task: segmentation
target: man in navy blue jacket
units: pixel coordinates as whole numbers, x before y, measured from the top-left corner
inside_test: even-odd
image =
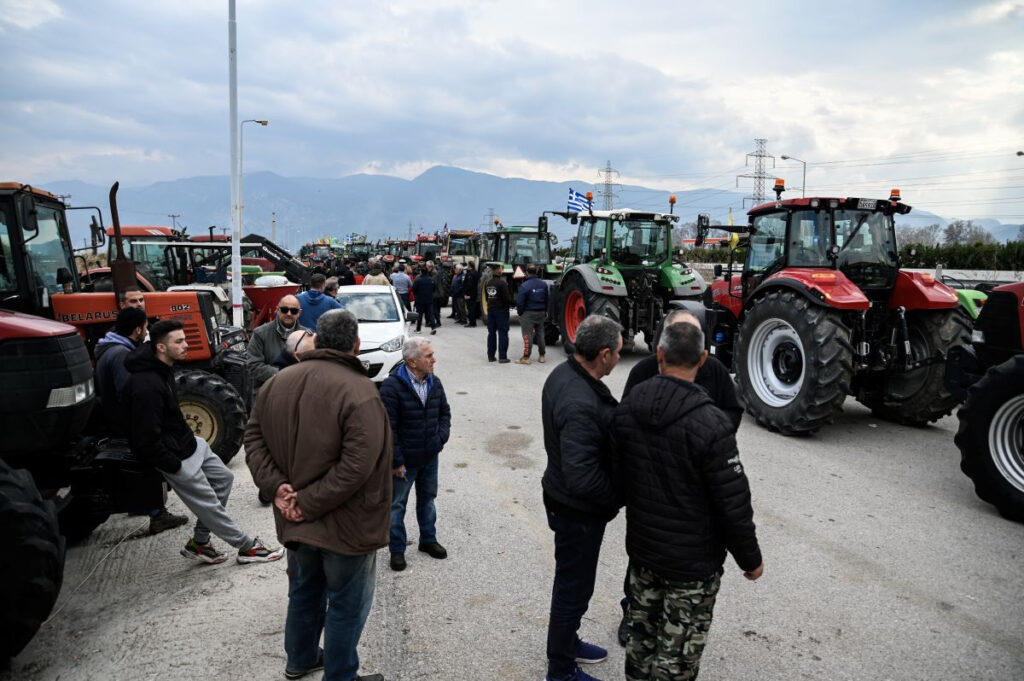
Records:
[[[548,306],[549,294],[548,283],[537,276],[537,266],[531,263],[527,268],[527,278],[520,286],[516,303],[524,344],[523,356],[517,362],[521,364],[530,364],[531,348],[532,339],[536,338],[539,363],[545,363],[545,350],[544,325]]]
[[[422,337],[414,337],[407,340],[403,349],[404,364],[381,384],[381,397],[387,410],[393,433],[393,495],[390,536],[390,567],[398,572],[406,567],[405,554],[407,539],[404,518],[410,492],[414,484],[416,489],[416,512],[419,529],[418,549],[437,559],[447,558],[447,550],[437,542],[435,500],[438,488],[438,456],[450,435],[451,413],[441,381],[434,374],[435,355],[430,342]]]

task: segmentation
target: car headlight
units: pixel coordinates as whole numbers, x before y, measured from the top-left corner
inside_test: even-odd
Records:
[[[384,343],[380,347],[380,349],[386,352],[396,352],[401,350],[404,345],[404,336],[398,336]]]

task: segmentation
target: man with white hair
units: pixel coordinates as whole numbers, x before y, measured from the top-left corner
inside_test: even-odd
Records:
[[[451,413],[441,381],[434,374],[435,356],[431,343],[423,337],[412,337],[406,341],[403,350],[404,364],[381,384],[381,398],[387,410],[392,430],[393,450],[392,470],[393,476],[393,495],[390,536],[390,567],[397,572],[406,568],[405,554],[407,539],[404,518],[410,492],[414,484],[416,489],[416,513],[419,530],[418,549],[436,559],[445,559],[448,551],[437,541],[435,500],[438,488],[439,454],[449,438],[451,423]]]

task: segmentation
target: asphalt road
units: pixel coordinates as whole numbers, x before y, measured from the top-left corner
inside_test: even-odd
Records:
[[[1024,525],[1009,523],[976,497],[958,467],[954,417],[920,430],[883,423],[850,399],[838,423],[812,437],[788,438],[768,433],[745,419],[737,437],[751,483],[766,572],[756,584],[744,580],[734,563],[728,562],[701,673],[701,679],[1016,680],[1024,676]],[[553,565],[553,544],[541,503],[540,479],[545,464],[540,421],[540,394],[545,375],[565,357],[560,347],[549,349],[547,365],[487,364],[484,349],[486,331],[444,325],[435,338],[438,374],[445,383],[454,414],[453,435],[442,455],[438,516],[439,540],[449,548],[450,559],[438,562],[410,547],[406,572],[389,571],[386,550],[378,553],[376,599],[360,646],[364,673],[381,672],[389,679],[488,679],[540,681],[545,673],[544,643]],[[59,610],[0,679],[283,679],[283,630],[288,586],[283,564],[198,566],[177,555],[189,534],[187,529],[117,543],[144,521],[119,515],[102,526],[85,544],[70,549]],[[620,514],[606,532],[595,595],[580,632],[585,638],[610,648],[610,659],[587,670],[602,679],[623,679],[623,654],[615,639],[624,569],[624,517]],[[242,454],[230,464],[237,478],[229,509],[243,526],[267,537],[274,535],[270,511],[259,506]],[[627,355],[606,382],[619,395],[629,369],[641,356]],[[522,348],[514,320],[510,356]],[[412,543],[417,535],[412,510],[407,518]],[[172,495],[169,507],[182,513],[182,504]]]

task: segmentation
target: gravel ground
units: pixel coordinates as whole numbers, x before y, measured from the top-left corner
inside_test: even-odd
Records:
[[[737,437],[750,481],[767,572],[758,583],[746,582],[733,562],[728,562],[701,674],[705,681],[732,679],[872,679],[913,680],[1024,679],[1024,526],[1007,522],[975,497],[969,481],[959,472],[954,417],[920,430],[880,422],[851,400],[835,425],[812,437],[788,438],[772,434],[745,420]],[[487,364],[484,328],[466,329],[446,323],[433,339],[454,416],[452,438],[442,455],[438,516],[439,540],[449,549],[450,559],[438,562],[410,547],[407,571],[391,573],[385,550],[378,553],[376,598],[361,644],[363,673],[381,672],[390,680],[485,678],[540,681],[545,673],[544,644],[553,565],[553,544],[541,503],[540,479],[545,463],[540,422],[540,391],[547,373],[565,357],[560,347],[549,349],[547,365]],[[284,678],[283,630],[288,586],[283,564],[199,566],[177,555],[188,529],[118,542],[144,523],[139,517],[116,516],[70,552],[58,611],[0,679],[182,679],[242,677],[255,680]],[[606,532],[596,592],[580,632],[586,639],[610,648],[609,660],[587,670],[603,679],[623,678],[623,654],[615,639],[624,569],[624,517],[620,514]],[[271,511],[259,505],[242,454],[230,464],[237,478],[228,510],[246,529],[273,538]],[[630,354],[606,380],[617,396],[639,354]],[[510,356],[519,355],[518,327],[513,323]],[[414,513],[409,512],[410,541],[416,543]],[[177,497],[169,497],[170,509],[185,512]]]

